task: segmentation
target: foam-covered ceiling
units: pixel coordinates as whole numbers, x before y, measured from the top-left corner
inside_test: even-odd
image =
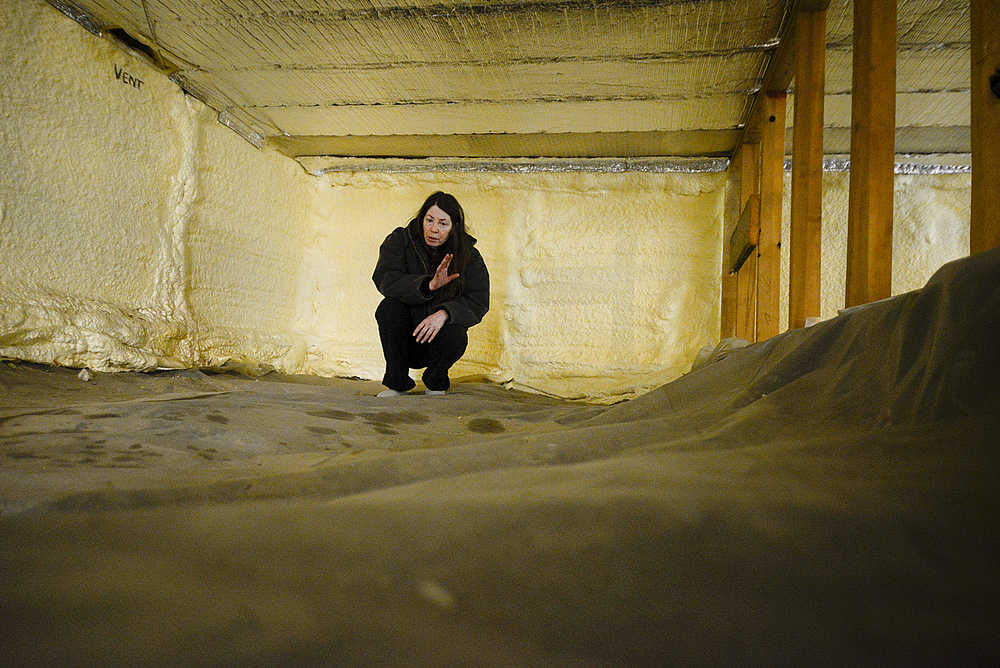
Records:
[[[795,7],[794,0],[107,0],[49,0],[93,30],[136,42],[183,88],[221,112],[221,119],[246,136],[267,141],[290,156],[410,157],[567,157],[726,156],[736,149],[755,97]],[[969,0],[898,0],[897,153],[963,153],[969,151]],[[849,149],[852,48],[852,1],[831,0],[827,14],[825,153],[846,153]]]

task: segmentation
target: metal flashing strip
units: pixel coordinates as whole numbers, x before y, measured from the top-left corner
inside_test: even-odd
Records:
[[[72,3],[65,0],[47,0],[49,4],[73,20],[84,28],[89,32],[97,36],[102,36],[103,30],[102,26],[90,15]]]
[[[583,159],[498,159],[484,160],[426,159],[372,159],[301,157],[297,160],[309,174],[317,176],[329,173],[348,172],[411,173],[441,172],[522,174],[531,173],[710,173],[724,172],[730,163],[727,158],[699,158],[609,159],[605,158]]]

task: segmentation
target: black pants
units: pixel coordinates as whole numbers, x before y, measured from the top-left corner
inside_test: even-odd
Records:
[[[427,388],[433,390],[447,390],[451,384],[448,375],[449,368],[464,354],[468,343],[467,328],[456,325],[445,324],[431,342],[422,344],[416,342],[412,332],[420,322],[411,316],[409,307],[401,301],[386,297],[379,305],[375,314],[378,325],[386,368],[382,383],[388,388],[403,392],[413,389],[415,383],[409,376],[409,369],[426,368],[421,378]]]

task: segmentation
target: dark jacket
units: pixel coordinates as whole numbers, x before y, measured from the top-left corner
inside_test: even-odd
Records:
[[[477,241],[467,234],[471,252],[466,267],[457,281],[461,281],[459,293],[451,299],[435,304],[434,295],[427,287],[437,267],[432,267],[423,239],[411,226],[397,228],[385,238],[380,248],[378,261],[372,277],[377,288],[384,296],[394,298],[408,305],[415,323],[439,309],[444,309],[449,315],[448,324],[470,327],[479,323],[489,309],[489,275],[481,254],[473,245]]]

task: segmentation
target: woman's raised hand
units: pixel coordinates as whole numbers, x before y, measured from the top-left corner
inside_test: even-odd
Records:
[[[449,253],[444,256],[435,273],[428,284],[429,290],[434,291],[446,285],[455,279],[459,277],[459,274],[448,274],[448,268],[454,255]]]

